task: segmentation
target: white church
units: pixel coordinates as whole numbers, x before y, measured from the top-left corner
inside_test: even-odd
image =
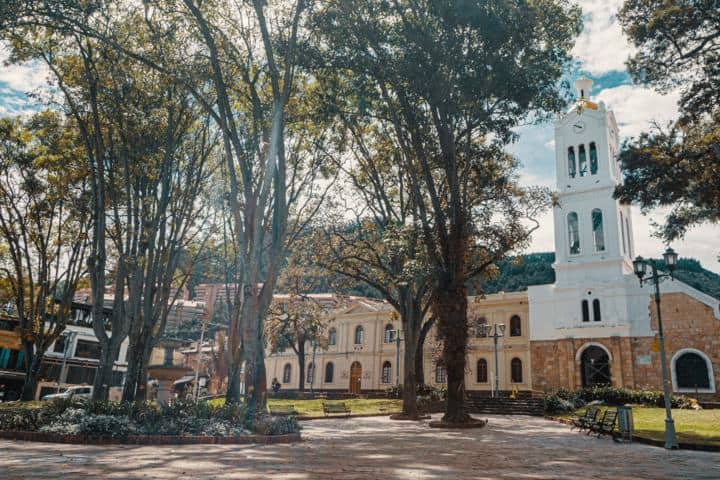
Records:
[[[469,315],[472,324],[501,324],[505,327],[496,363],[492,339],[485,337],[480,328],[470,339],[465,388],[470,391],[493,390],[496,376],[500,390],[551,391],[560,388],[572,389],[601,384],[639,388],[662,389],[657,321],[652,284],[642,286],[633,272],[634,240],[630,207],[612,198],[615,187],[623,181],[618,163],[619,133],[614,114],[603,103],[590,101],[592,81],[581,77],[575,84],[580,100],[555,122],[555,136],[558,204],[554,210],[556,283],[530,287],[524,292],[500,293],[469,299]],[[357,392],[387,389],[397,381],[397,351],[391,332],[400,327],[388,304],[361,298],[338,317],[331,331],[330,346],[306,362],[313,389]],[[674,279],[661,282],[662,314],[667,356],[674,392],[691,394],[706,400],[720,399],[715,387],[720,381],[720,301]],[[290,352],[271,355],[267,360],[268,381],[276,377],[288,389],[298,388],[297,361]],[[445,380],[444,368],[433,361],[432,342],[427,342],[424,369],[425,383],[442,385]]]

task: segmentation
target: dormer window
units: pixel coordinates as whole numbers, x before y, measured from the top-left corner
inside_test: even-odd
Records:
[[[591,175],[596,175],[598,171],[598,167],[597,148],[595,142],[591,142],[589,145],[590,167],[590,171]]]
[[[575,178],[576,174],[576,165],[574,148],[569,146],[568,151],[568,174],[570,178]]]
[[[585,146],[580,144],[579,149],[579,173],[581,177],[585,177],[588,173],[586,153]]]

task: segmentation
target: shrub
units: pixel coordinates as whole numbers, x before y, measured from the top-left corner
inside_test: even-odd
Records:
[[[110,437],[115,438],[123,438],[130,434],[132,430],[129,419],[124,416],[102,415],[88,415],[83,417],[79,424],[78,433],[86,436],[92,438]]]
[[[282,435],[294,433],[297,433],[301,430],[299,424],[294,416],[262,416],[257,418],[254,424],[254,430],[256,434],[271,435]]]
[[[556,398],[572,402],[576,409],[587,403],[594,401],[600,401],[605,404],[614,406],[628,404],[635,404],[660,407],[664,406],[664,397],[663,392],[651,390],[634,390],[620,387],[606,386],[594,386],[572,391],[564,389],[560,389],[553,394]],[[696,408],[697,402],[696,400],[683,395],[675,396],[671,396],[671,405],[675,408]]]

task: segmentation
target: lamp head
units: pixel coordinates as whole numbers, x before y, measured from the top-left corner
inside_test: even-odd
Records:
[[[498,324],[498,328],[499,328],[501,334],[504,334],[505,330],[505,324],[501,323],[502,324]]]
[[[678,261],[678,256],[676,252],[669,246],[663,254],[663,257],[666,265],[669,271],[672,272],[676,269]]]
[[[645,261],[640,255],[633,261],[633,267],[635,275],[641,280],[645,277],[647,268]]]

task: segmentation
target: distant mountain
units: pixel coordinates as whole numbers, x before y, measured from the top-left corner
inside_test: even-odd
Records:
[[[484,292],[488,294],[502,291],[513,292],[526,290],[528,286],[555,283],[555,272],[552,267],[555,260],[555,253],[549,252],[547,253],[536,253],[508,258],[497,263],[498,273],[494,278],[480,282]],[[681,258],[678,262],[678,267],[675,272],[675,277],[679,280],[710,296],[720,299],[720,275],[703,268],[698,260],[690,258]],[[665,263],[660,259],[657,264],[661,270],[665,270]]]

